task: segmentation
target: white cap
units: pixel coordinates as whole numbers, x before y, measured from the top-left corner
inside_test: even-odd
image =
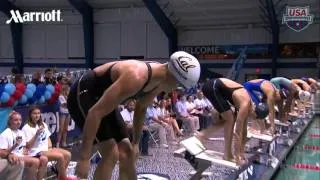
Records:
[[[307,91],[305,91],[301,90],[300,92],[299,90],[299,99],[304,102],[309,101],[311,97],[311,94]]]
[[[196,85],[199,80],[200,76],[201,69],[200,68],[200,64],[198,60],[193,56],[183,51],[179,51],[172,54],[168,63],[168,68],[171,74],[175,77],[178,82],[186,88],[190,88]]]

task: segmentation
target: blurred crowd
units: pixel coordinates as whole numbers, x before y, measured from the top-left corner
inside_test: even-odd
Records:
[[[201,90],[196,88],[193,90],[185,90],[182,88],[179,88],[168,94],[164,92],[159,94],[154,100],[152,105],[150,105],[147,109],[145,118],[143,131],[140,144],[140,149],[141,155],[150,155],[148,151],[148,146],[150,143],[159,147],[160,148],[167,148],[171,145],[177,145],[180,139],[184,137],[196,134],[201,130],[213,124],[213,120],[211,112],[213,108],[212,104],[204,96]],[[136,100],[130,99],[123,104],[119,106],[120,113],[125,121],[131,137],[132,139],[133,120]],[[194,93],[189,93],[193,91]]]

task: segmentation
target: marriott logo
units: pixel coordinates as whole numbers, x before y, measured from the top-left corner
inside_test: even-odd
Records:
[[[11,14],[11,18],[5,22],[7,23],[5,24],[9,24],[12,22],[16,23],[33,22],[59,22],[63,21],[61,18],[61,10],[54,10],[47,12],[24,12],[21,14],[19,10],[11,10],[10,13]]]

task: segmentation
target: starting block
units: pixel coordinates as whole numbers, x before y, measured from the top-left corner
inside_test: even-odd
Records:
[[[247,133],[247,137],[251,139],[255,139],[259,140],[259,143],[257,147],[251,147],[248,145],[246,145],[246,151],[249,153],[256,154],[258,153],[259,154],[256,160],[258,162],[261,164],[263,164],[275,168],[279,161],[275,156],[276,155],[277,141],[278,136],[274,136],[263,134],[259,134],[251,133],[249,129],[248,129]]]
[[[278,138],[276,140],[278,145],[279,144],[287,146],[291,146],[293,144],[293,140],[289,138],[290,136],[290,128],[291,128],[290,124],[284,123],[283,124],[280,120],[276,119],[275,118],[275,122],[274,122],[276,126],[278,134]],[[268,118],[268,116],[266,119],[267,123],[271,123],[270,122]]]
[[[232,169],[237,170],[240,168],[236,163],[229,161],[223,160],[223,153],[218,152],[209,150],[207,150],[203,144],[195,137],[192,137],[187,139],[180,142],[180,144],[184,147],[179,149],[174,152],[174,156],[186,159],[192,166],[195,170],[191,172],[190,171],[191,179],[199,179],[202,177],[212,176],[212,172],[203,172],[213,164],[211,163],[222,165],[228,167]]]
[[[274,124],[278,127],[279,131],[279,132],[281,135],[284,129],[285,128],[289,127],[290,124],[284,123],[282,122],[278,119],[274,119]],[[266,117],[265,119],[268,124],[270,124],[271,123],[269,119],[269,117]]]
[[[269,142],[273,140],[274,138],[273,136],[264,134],[259,134],[251,133],[251,132],[248,128],[247,133],[247,138],[253,138],[258,139],[262,141]]]
[[[292,121],[292,125],[289,127],[289,131],[296,133],[300,133],[302,131],[302,127],[303,127],[309,123],[312,120],[307,118],[303,118],[299,116],[291,120]]]

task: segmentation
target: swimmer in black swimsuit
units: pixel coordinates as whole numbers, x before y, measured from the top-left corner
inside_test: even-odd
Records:
[[[204,84],[202,88],[203,93],[208,99],[214,107],[220,114],[223,120],[218,122],[210,128],[206,129],[202,131],[197,135],[199,139],[203,139],[204,137],[208,137],[209,134],[214,131],[218,128],[224,127],[225,150],[224,159],[229,161],[233,160],[231,145],[232,144],[233,132],[236,140],[234,145],[235,153],[235,159],[237,164],[242,165],[246,162],[244,158],[244,148],[246,136],[247,124],[247,120],[250,115],[263,119],[268,115],[268,110],[267,105],[263,104],[255,105],[252,101],[250,96],[244,87],[240,84],[231,80],[224,78],[220,78],[216,79],[212,79]],[[235,110],[233,111],[230,106],[233,106]],[[234,126],[236,122],[235,131],[234,130]]]
[[[200,75],[200,65],[197,59],[191,55],[182,51],[172,54],[168,63],[163,64],[152,62],[144,62],[135,60],[117,61],[104,64],[85,74],[76,81],[71,88],[68,99],[68,108],[71,115],[75,122],[83,131],[83,141],[75,174],[81,178],[87,178],[89,167],[89,156],[90,158],[93,143],[98,143],[98,149],[102,155],[102,159],[99,163],[94,176],[94,180],[105,179],[111,179],[112,170],[119,159],[120,178],[125,180],[136,179],[135,162],[139,147],[139,142],[145,115],[146,109],[152,103],[154,98],[160,93],[164,91],[170,92],[179,84],[187,88],[195,86],[199,79]],[[130,98],[134,98],[137,100],[133,123],[134,131],[132,144],[130,143],[124,121],[117,108],[119,104]]]

